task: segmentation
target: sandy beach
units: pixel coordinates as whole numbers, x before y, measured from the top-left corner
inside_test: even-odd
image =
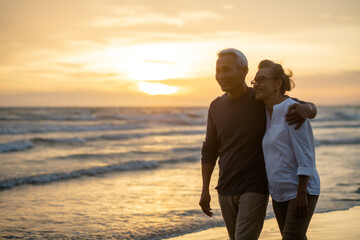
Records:
[[[339,240],[343,239],[352,240],[358,240],[360,237],[360,205],[347,210],[314,214],[307,233],[308,239],[325,240]],[[225,226],[210,229],[177,237],[168,239],[171,240],[224,240],[228,238]],[[265,221],[263,230],[259,240],[276,240],[281,239],[276,220],[277,219],[273,218]]]

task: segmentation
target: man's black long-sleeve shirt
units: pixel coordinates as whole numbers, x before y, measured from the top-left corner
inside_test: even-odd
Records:
[[[237,99],[230,99],[226,94],[213,100],[208,111],[208,117],[206,138],[202,148],[202,164],[207,163],[215,165],[218,157],[220,170],[218,184],[216,188],[221,195],[239,195],[246,192],[256,192],[268,194],[268,185],[262,148],[262,139],[265,132],[266,124],[266,120],[265,107],[263,102],[255,100],[254,91],[252,88],[248,88],[245,94],[241,97]]]

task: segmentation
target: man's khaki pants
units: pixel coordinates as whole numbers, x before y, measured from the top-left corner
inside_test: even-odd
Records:
[[[264,194],[252,192],[247,192],[240,195],[227,196],[219,194],[219,201],[223,217],[226,225],[230,240],[257,240],[261,232],[266,214],[266,212],[269,196],[268,198],[268,194]]]

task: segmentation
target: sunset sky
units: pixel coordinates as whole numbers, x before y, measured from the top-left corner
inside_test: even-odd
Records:
[[[290,95],[321,105],[360,104],[360,0],[306,0],[302,1],[288,0],[250,0],[246,1],[186,0],[83,0],[0,0],[0,106],[7,106],[208,106],[211,100],[222,93],[214,78],[216,54],[221,49],[231,47],[240,49],[248,58],[250,71],[247,77],[247,84],[254,77],[258,63],[264,59],[270,59],[283,64],[284,68],[290,68],[294,73],[295,89]]]

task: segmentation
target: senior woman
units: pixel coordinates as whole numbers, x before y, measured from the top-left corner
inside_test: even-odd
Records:
[[[281,65],[269,60],[263,60],[258,67],[258,71],[255,78],[252,82],[254,86],[256,99],[264,102],[266,106],[267,121],[265,134],[262,142],[270,193],[272,198],[273,208],[283,240],[295,239],[302,240],[306,239],[306,232],[315,208],[320,192],[320,181],[315,162],[315,154],[314,139],[312,129],[309,120],[306,120],[302,126],[296,130],[293,125],[288,125],[285,120],[285,116],[290,105],[296,102],[285,95],[285,91],[290,91],[292,87],[293,83],[291,79],[292,73],[286,74]]]

